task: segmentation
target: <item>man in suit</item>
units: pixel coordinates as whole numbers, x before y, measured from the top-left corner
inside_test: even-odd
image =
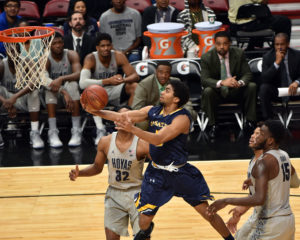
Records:
[[[300,51],[293,49],[289,48],[289,38],[287,34],[283,33],[278,33],[275,37],[274,48],[268,52],[263,56],[262,77],[262,84],[260,88],[259,94],[261,105],[263,117],[265,119],[269,119],[273,117],[272,106],[271,101],[281,101],[278,97],[278,88],[283,87],[288,87],[288,94],[293,97],[288,98],[284,98],[283,100],[295,99],[299,99],[299,97],[294,97],[296,93],[299,86],[300,76]]]
[[[92,38],[84,32],[85,21],[84,18],[83,14],[79,12],[75,12],[70,15],[69,24],[72,30],[70,34],[65,36],[64,39],[64,44],[65,48],[70,50],[74,50],[78,53],[80,57],[80,62],[83,66],[83,62],[86,55],[96,50],[95,46],[93,38]]]
[[[215,48],[203,55],[201,60],[202,76],[204,90],[202,94],[202,108],[207,115],[209,119],[210,130],[209,134],[211,138],[214,138],[216,134],[216,110],[219,103],[234,102],[241,103],[246,116],[245,128],[253,128],[256,120],[256,84],[251,82],[252,75],[242,49],[230,47],[231,43],[229,32],[221,31],[215,34]]]
[[[170,80],[180,80],[177,78],[170,76],[172,67],[170,63],[166,61],[162,61],[157,64],[156,73],[149,76],[141,81],[136,87],[132,105],[133,109],[137,110],[150,105],[159,105],[161,92],[165,90],[165,88],[169,83]],[[192,103],[189,101],[183,106],[188,110],[192,116],[193,120],[197,120],[197,113],[193,110]],[[139,127],[145,130],[148,128],[148,122],[136,123]]]

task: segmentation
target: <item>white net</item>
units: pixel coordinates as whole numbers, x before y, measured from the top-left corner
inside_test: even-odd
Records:
[[[15,87],[18,89],[24,88],[28,86],[32,90],[36,88],[39,89],[43,85],[45,85],[46,81],[45,73],[46,63],[49,55],[51,43],[55,34],[49,35],[49,33],[54,33],[52,29],[36,29],[30,28],[24,29],[20,32],[20,28],[14,28],[17,30],[12,29],[10,36],[15,39],[33,36],[38,36],[38,38],[30,39],[24,42],[4,42],[4,47],[5,45],[7,55],[11,58],[14,63],[15,68],[16,72],[16,79],[17,81]],[[50,36],[45,36],[47,34]]]

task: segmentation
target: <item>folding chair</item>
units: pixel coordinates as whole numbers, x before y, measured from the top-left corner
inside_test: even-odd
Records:
[[[235,36],[236,38],[237,44],[239,47],[243,47],[245,43],[249,43],[250,40],[260,38],[263,42],[267,42],[269,46],[272,46],[272,44],[274,36],[274,31],[271,29],[261,29],[263,30],[253,31],[237,31]],[[251,18],[255,17],[257,19],[261,19],[266,18],[271,16],[271,14],[270,10],[266,4],[246,4],[241,6],[238,10],[237,17],[237,19]]]
[[[140,77],[140,81],[150,75],[155,73],[156,71],[157,64],[154,62],[150,60],[146,60],[142,61],[136,61],[131,63],[132,67],[133,66],[137,73]]]
[[[272,105],[275,108],[278,118],[285,128],[288,128],[289,124],[292,119],[294,112],[297,108],[300,108],[300,101],[292,101],[286,102],[282,101],[284,102],[273,102]],[[259,80],[257,84],[259,87],[261,81],[260,77],[262,70],[262,65],[263,59],[261,58],[257,58],[253,59],[248,62],[251,72],[256,76],[257,76],[260,81]]]
[[[145,9],[146,8],[152,5],[150,0],[126,0],[126,6],[133,8],[137,10],[141,13],[143,13]]]
[[[63,23],[67,18],[67,14],[70,0],[50,0],[46,5],[43,14],[43,22],[44,24],[48,22],[55,23],[58,25]]]
[[[38,7],[36,3],[31,1],[20,1],[21,6],[20,7],[19,15],[29,21],[31,24],[35,25],[39,25],[40,23],[40,15]]]

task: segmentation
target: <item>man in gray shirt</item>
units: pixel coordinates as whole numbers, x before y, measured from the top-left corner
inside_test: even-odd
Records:
[[[142,21],[140,13],[136,10],[125,6],[125,0],[112,0],[113,7],[102,14],[99,20],[100,24],[100,33],[108,33],[112,37],[114,49],[121,51],[128,57],[129,62],[140,60],[140,55],[138,49],[141,42],[141,23]]]

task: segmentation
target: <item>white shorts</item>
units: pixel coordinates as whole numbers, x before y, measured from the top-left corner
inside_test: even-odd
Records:
[[[258,219],[256,214],[254,212],[249,218],[246,222],[242,227],[242,228],[238,230],[235,236],[235,240],[295,240],[295,219],[293,214],[288,215],[284,216],[277,216],[269,218],[262,219]]]
[[[128,230],[128,226],[129,220],[133,230],[133,234],[135,234],[139,231],[138,216],[138,212],[135,205],[134,200],[134,195],[140,191],[140,187],[136,188],[132,188],[128,190],[122,190],[114,188],[109,186],[106,193],[105,200],[105,210],[104,223],[105,227],[109,229],[115,233],[121,236],[129,236]]]

